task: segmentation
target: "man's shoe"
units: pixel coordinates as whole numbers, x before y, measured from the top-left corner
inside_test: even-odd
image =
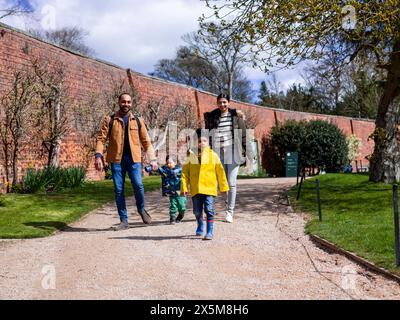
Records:
[[[147,225],[151,224],[152,220],[151,216],[150,216],[146,210],[145,210],[141,213],[138,214],[141,216],[141,217],[144,224],[149,224]]]
[[[129,229],[129,225],[128,222],[121,222],[118,226],[114,227],[113,228],[114,231],[121,231]]]
[[[226,214],[225,218],[225,222],[229,223],[233,223],[233,217],[232,215],[228,213],[229,214]]]

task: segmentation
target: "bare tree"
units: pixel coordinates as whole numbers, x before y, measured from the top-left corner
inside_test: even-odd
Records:
[[[31,70],[27,69],[23,70],[14,70],[13,75],[13,80],[11,89],[1,99],[0,104],[4,114],[0,128],[0,137],[3,145],[2,148],[3,158],[7,182],[9,182],[11,174],[10,169],[10,163],[12,166],[12,185],[16,186],[19,182],[18,162],[20,157],[21,147],[27,133],[31,116],[31,108],[35,98],[36,86],[35,76]],[[9,192],[9,187],[7,191]]]
[[[85,42],[85,38],[89,35],[89,32],[84,29],[74,26],[72,27],[64,27],[59,29],[53,30],[49,30],[33,29],[29,30],[30,33],[38,38],[74,51],[87,56],[91,56],[95,55],[94,50],[87,46]]]
[[[29,14],[33,11],[28,7],[20,2],[18,2],[18,3],[4,8],[0,8],[0,20],[1,20],[9,16],[13,16]]]
[[[196,129],[200,127],[200,121],[197,117],[197,113],[195,107],[190,103],[178,98],[175,103],[175,105],[171,108],[175,111],[171,115],[170,119],[171,119],[177,122],[179,130],[186,129]]]
[[[249,51],[238,37],[227,37],[231,32],[213,23],[204,23],[198,33],[191,33],[183,36],[183,40],[187,43],[197,56],[208,61],[214,61],[218,65],[222,67],[224,77],[226,77],[225,89],[233,98],[233,89],[235,74],[243,63],[246,61]]]
[[[59,166],[59,157],[61,142],[63,137],[70,129],[66,105],[70,103],[69,90],[66,81],[65,67],[61,61],[55,61],[53,65],[49,66],[44,60],[37,58],[32,58],[31,62],[38,83],[37,94],[40,100],[40,107],[36,114],[37,126],[39,129],[39,134],[42,140],[42,146],[46,149],[48,156],[48,166]]]

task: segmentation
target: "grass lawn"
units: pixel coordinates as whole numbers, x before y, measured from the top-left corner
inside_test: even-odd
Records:
[[[51,194],[20,195],[20,194],[1,195],[0,216],[0,239],[20,239],[44,237],[50,235],[56,231],[62,229],[91,211],[109,202],[114,201],[114,194],[112,181],[108,180],[106,181],[85,183],[83,187]],[[153,177],[145,177],[143,180],[145,191],[151,191],[161,188],[161,180],[159,176]],[[126,185],[126,193],[132,195],[133,191],[128,179]]]
[[[400,275],[400,268],[396,268],[393,203],[392,185],[370,183],[367,174],[330,174],[319,177],[320,183],[323,223],[319,223],[315,186],[309,181],[315,181],[315,178],[308,180],[303,185],[300,201],[296,201],[297,186],[291,190],[289,196],[294,207],[300,211],[312,213],[312,218],[306,228],[306,233],[316,235],[333,243],[399,275]]]

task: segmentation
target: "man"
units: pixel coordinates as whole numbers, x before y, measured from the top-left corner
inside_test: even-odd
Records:
[[[127,172],[133,186],[137,209],[145,224],[151,224],[151,217],[145,209],[144,202],[144,189],[142,181],[141,144],[147,153],[153,170],[158,170],[158,166],[153,147],[146,127],[142,119],[133,115],[131,111],[132,105],[132,97],[128,94],[124,93],[119,98],[119,110],[114,116],[107,116],[103,119],[101,130],[97,138],[95,167],[99,171],[104,170],[104,162],[103,153],[106,142],[109,141],[107,151],[106,162],[111,164],[112,178],[113,178],[116,203],[120,220],[119,226],[115,228],[116,231],[128,229],[129,227],[124,192],[124,183]]]
[[[234,109],[229,108],[230,100],[230,95],[220,94],[217,99],[218,109],[204,114],[206,129],[212,130],[211,134],[212,138],[211,141],[213,150],[219,155],[223,164],[229,185],[230,190],[228,194],[225,221],[228,223],[233,223],[234,210],[236,202],[237,186],[237,178],[240,166],[246,162],[246,127],[243,113]]]

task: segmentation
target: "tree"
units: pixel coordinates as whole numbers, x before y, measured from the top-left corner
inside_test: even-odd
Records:
[[[23,15],[28,14],[32,12],[32,10],[31,6],[21,1],[18,1],[18,3],[9,6],[4,8],[0,8],[0,20],[1,20],[9,16]]]
[[[85,44],[85,38],[89,35],[88,31],[78,27],[66,27],[55,30],[48,30],[34,29],[28,30],[31,34],[40,39],[47,41],[51,43],[71,50],[79,53],[86,56],[92,56],[95,54],[94,50],[89,47]]]
[[[330,45],[326,52],[326,56],[317,63],[308,66],[302,76],[309,90],[312,88],[315,100],[320,107],[322,113],[333,114],[361,118],[376,118],[377,110],[381,94],[381,81],[384,76],[381,71],[370,65],[370,61],[374,59],[367,55],[360,55],[349,63],[345,63],[340,57],[340,53],[334,45]]]
[[[344,74],[346,86],[344,86],[342,102],[338,107],[337,114],[353,117],[374,119],[377,115],[378,107],[383,88],[382,85],[382,79],[384,76],[381,70],[374,70],[368,63],[368,61],[357,61],[360,59],[356,59],[344,70]]]
[[[262,106],[273,108],[283,109],[284,105],[285,95],[282,88],[282,84],[278,80],[274,72],[271,77],[268,81],[262,81],[260,86],[259,97],[258,95],[259,100],[257,103]]]
[[[18,167],[22,143],[26,140],[31,117],[32,106],[34,102],[36,94],[36,85],[35,76],[31,69],[13,70],[13,79],[11,89],[1,97],[0,105],[5,115],[1,119],[0,134],[5,172],[7,182],[10,182],[10,164],[12,164],[12,185],[15,186],[19,183],[19,174]],[[7,190],[9,192],[9,186]]]
[[[312,0],[308,1],[292,0],[276,1],[254,0],[234,0],[227,3],[211,5],[219,1],[206,0],[207,5],[213,8],[216,16],[226,28],[231,31],[230,36],[239,38],[244,42],[251,45],[258,63],[262,63],[267,70],[276,65],[291,66],[307,59],[319,60],[325,56],[326,48],[333,38],[344,60],[352,61],[361,54],[367,52],[373,55],[375,67],[384,69],[386,73],[383,91],[378,108],[375,133],[371,136],[375,142],[375,148],[370,163],[370,181],[394,182],[400,180],[400,154],[396,131],[399,108],[400,84],[400,18],[399,10],[400,4],[399,0],[385,1],[348,1],[346,7],[340,0],[328,1]],[[227,12],[231,13],[226,18],[222,15]],[[203,24],[207,19],[203,16]],[[275,62],[274,57],[278,57]]]
[[[234,84],[235,74],[246,59],[245,58],[248,53],[244,44],[239,37],[235,37],[227,38],[230,31],[221,26],[214,23],[203,23],[200,30],[197,32],[186,34],[183,38],[195,54],[202,59],[209,61],[213,61],[216,65],[222,67],[223,75],[226,80],[224,89],[232,98],[234,95]]]
[[[62,138],[70,130],[68,114],[68,108],[71,103],[69,93],[69,88],[66,82],[66,66],[60,61],[55,61],[53,65],[48,65],[43,58],[31,57],[31,63],[35,74],[36,80],[38,84],[36,93],[38,97],[40,105],[35,116],[37,123],[36,127],[39,128],[38,136],[42,138],[42,146],[46,149],[48,160],[46,165],[55,167],[59,166],[59,157]]]
[[[198,55],[192,47],[187,46],[183,46],[178,49],[174,59],[161,59],[155,66],[155,71],[149,74],[160,78],[194,87],[199,89],[217,94],[224,92],[227,87],[228,79],[223,67],[212,60],[203,58]],[[252,93],[251,82],[245,76],[241,66],[238,66],[234,72],[233,85],[233,94],[232,98],[246,102],[250,102]]]
[[[265,81],[262,81],[260,85],[259,93],[258,97],[259,101],[257,103],[262,106],[268,106],[270,103],[270,94]]]

